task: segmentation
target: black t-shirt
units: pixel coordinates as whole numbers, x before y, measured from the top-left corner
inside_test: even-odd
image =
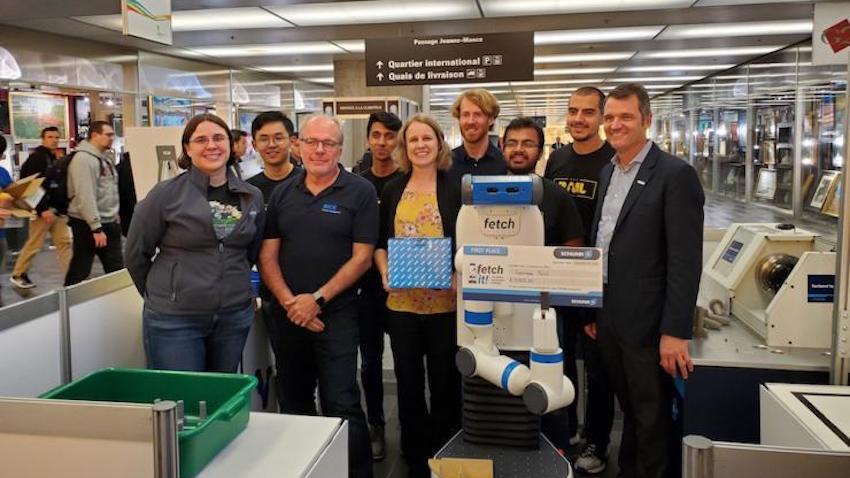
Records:
[[[543,198],[539,207],[544,217],[545,233],[545,246],[560,246],[573,239],[583,238],[585,233],[579,213],[572,197],[562,188],[551,181],[543,178]]]
[[[246,182],[255,186],[262,192],[265,204],[267,205],[270,198],[275,187],[281,184],[294,176],[296,169],[294,167],[287,176],[279,180],[275,180],[268,177],[262,172],[249,178]]]
[[[365,294],[380,294],[384,292],[382,281],[379,273],[373,262],[371,269],[366,272],[360,282],[360,286]],[[361,176],[369,181],[374,187],[376,191],[378,199],[378,204],[380,204],[380,199],[384,186],[390,181],[404,174],[397,170],[387,176],[379,177],[374,174],[371,168],[361,173]]]
[[[604,142],[602,147],[590,154],[582,155],[575,152],[572,143],[553,152],[546,166],[544,177],[553,181],[572,195],[581,217],[585,233],[585,241],[589,239],[598,196],[599,180],[601,169],[608,164],[616,153],[609,143]]]
[[[479,158],[477,161],[469,156],[463,145],[452,150],[453,159],[451,167],[448,172],[450,181],[460,187],[462,178],[465,174],[482,175],[503,175],[507,174],[507,164],[501,151],[494,145],[490,143],[483,157]]]
[[[341,170],[335,182],[315,196],[307,188],[305,182],[306,173],[301,169],[295,176],[273,192],[268,204],[265,239],[281,239],[279,260],[283,273],[283,277],[293,294],[313,293],[328,281],[352,256],[353,243],[375,244],[378,238],[379,218],[376,194],[373,187],[367,180],[351,173]],[[354,297],[356,286],[341,293],[327,304],[326,309],[344,305],[350,299]]]
[[[207,193],[207,198],[211,209],[213,226],[218,239],[222,239],[231,233],[241,218],[241,208],[239,195],[231,191],[227,188],[227,184],[216,187],[208,186]]]

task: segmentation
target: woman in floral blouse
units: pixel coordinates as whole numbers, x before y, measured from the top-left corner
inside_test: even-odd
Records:
[[[452,184],[446,173],[451,164],[451,153],[440,127],[430,116],[419,114],[409,119],[399,133],[400,139],[394,157],[404,175],[389,182],[381,194],[381,232],[375,255],[376,264],[389,294],[387,301],[389,314],[387,326],[391,341],[397,380],[402,453],[408,464],[411,477],[429,477],[427,459],[460,428],[461,406],[460,377],[454,365],[456,350],[456,296],[454,281],[451,290],[413,289],[389,290],[387,281],[388,267],[387,242],[390,237],[450,237],[454,246],[456,218],[461,204],[459,184]],[[426,402],[424,386],[426,365],[430,399],[430,410]]]

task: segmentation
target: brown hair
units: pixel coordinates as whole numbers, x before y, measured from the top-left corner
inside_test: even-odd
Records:
[[[495,119],[499,115],[500,109],[498,101],[492,93],[485,89],[472,89],[464,91],[458,96],[453,105],[451,111],[453,117],[459,120],[460,114],[460,107],[463,99],[466,99],[480,108],[488,116]]]
[[[182,135],[181,142],[182,152],[178,160],[178,166],[183,169],[188,169],[192,166],[191,159],[187,153],[187,148],[192,136],[200,124],[204,122],[210,122],[215,124],[223,129],[227,135],[231,153],[227,165],[230,166],[236,163],[236,159],[233,153],[234,140],[232,132],[228,125],[219,117],[212,114],[206,113],[194,116],[186,125]]]
[[[429,126],[434,132],[439,144],[439,148],[437,154],[436,163],[438,171],[446,171],[451,167],[452,161],[451,149],[445,139],[442,129],[439,125],[431,116],[422,113],[418,113],[407,120],[401,129],[398,136],[402,139],[397,144],[393,153],[393,157],[400,170],[405,173],[409,172],[412,167],[411,162],[407,153],[407,140],[406,135],[409,128],[413,123],[420,123]]]
[[[626,83],[618,86],[608,94],[606,101],[611,98],[620,99],[625,99],[636,95],[640,112],[643,120],[645,120],[652,115],[650,103],[650,98],[647,91],[642,85],[635,83]]]

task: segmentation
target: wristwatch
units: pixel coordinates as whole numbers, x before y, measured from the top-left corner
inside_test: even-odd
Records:
[[[316,290],[312,295],[315,301],[320,308],[325,306],[326,301],[321,291],[322,290]]]

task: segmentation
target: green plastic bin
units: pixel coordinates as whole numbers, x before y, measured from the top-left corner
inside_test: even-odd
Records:
[[[40,398],[152,404],[157,399],[184,402],[184,429],[178,432],[181,478],[193,478],[231,441],[244,430],[248,423],[252,391],[257,384],[257,380],[252,376],[233,374],[107,368],[42,394]],[[199,423],[199,401],[206,401],[207,419]]]

